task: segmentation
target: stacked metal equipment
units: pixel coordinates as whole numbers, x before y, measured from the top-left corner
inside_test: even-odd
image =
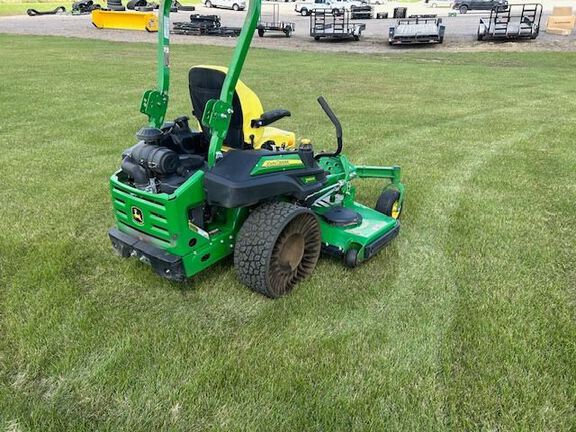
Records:
[[[217,15],[210,15],[192,14],[190,17],[190,22],[175,22],[174,24],[172,33],[176,34],[200,36],[208,35],[209,36],[224,36],[235,37],[240,34],[241,28],[239,27],[227,27],[221,26],[220,17]]]

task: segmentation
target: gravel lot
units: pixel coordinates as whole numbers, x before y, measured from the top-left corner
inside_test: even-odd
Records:
[[[479,18],[486,12],[477,12],[447,18],[448,8],[427,8],[420,4],[408,5],[408,14],[427,13],[436,13],[443,18],[446,29],[444,44],[413,47],[390,47],[387,43],[388,28],[395,22],[391,19],[358,21],[367,23],[367,27],[360,42],[324,40],[317,42],[308,36],[309,18],[300,16],[295,12],[293,3],[280,3],[280,16],[282,20],[295,22],[296,30],[291,38],[286,38],[282,35],[272,33],[263,38],[255,37],[253,46],[259,47],[292,50],[321,51],[339,51],[369,53],[390,52],[405,52],[409,50],[496,51],[540,51],[544,50],[565,51],[576,51],[576,34],[567,37],[548,34],[542,30],[539,37],[533,41],[510,42],[504,43],[476,42],[476,34]],[[98,30],[91,25],[90,16],[55,15],[32,17],[24,16],[0,17],[0,33],[43,35],[51,35],[133,42],[154,42],[157,35],[144,32],[113,30]],[[235,45],[235,38],[172,35],[172,43],[183,43],[231,46]],[[197,13],[215,13],[221,16],[222,26],[240,26],[247,13],[218,9],[208,9],[202,6],[197,6]],[[187,21],[191,12],[172,13],[172,21]],[[387,11],[391,14],[394,4],[390,3],[385,6],[376,6],[377,11]],[[543,30],[550,9],[546,7],[542,20]],[[563,3],[572,4],[576,5],[576,1]],[[266,2],[263,7],[266,13]]]

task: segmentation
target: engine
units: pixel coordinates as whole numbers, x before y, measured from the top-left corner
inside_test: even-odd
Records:
[[[139,143],[124,151],[122,157],[121,172],[123,181],[141,190],[153,193],[164,193],[171,194],[191,176],[196,170],[204,168],[207,145],[201,132],[194,132],[189,129],[187,117],[180,117],[173,122],[167,123],[161,129],[148,127],[142,128],[136,135]]]

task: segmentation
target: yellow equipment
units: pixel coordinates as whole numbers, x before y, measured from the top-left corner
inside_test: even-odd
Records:
[[[294,148],[296,145],[294,133],[269,126],[267,122],[259,122],[265,113],[261,102],[257,95],[239,79],[235,88],[233,103],[234,113],[224,145],[223,149],[236,148],[252,148],[256,149],[273,147],[284,148]],[[195,116],[199,122],[199,127],[202,127],[200,120],[207,100],[219,97],[223,82],[228,71],[226,67],[212,66],[194,66],[189,73],[190,92]],[[274,121],[280,118],[291,115],[287,110],[277,110],[269,113],[278,115]]]
[[[97,9],[92,11],[91,16],[93,25],[100,29],[106,29],[143,30],[150,32],[158,32],[158,19],[155,13],[151,12],[121,11],[106,11]]]
[[[573,14],[572,7],[554,7],[552,15],[548,17],[547,24],[546,32],[548,33],[568,36],[572,33],[576,25],[576,18]]]

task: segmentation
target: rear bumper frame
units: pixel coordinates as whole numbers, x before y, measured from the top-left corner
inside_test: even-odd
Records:
[[[121,231],[115,227],[111,227],[108,232],[112,245],[119,255],[125,258],[133,256],[150,265],[155,273],[170,280],[181,282],[186,279],[182,258]]]

